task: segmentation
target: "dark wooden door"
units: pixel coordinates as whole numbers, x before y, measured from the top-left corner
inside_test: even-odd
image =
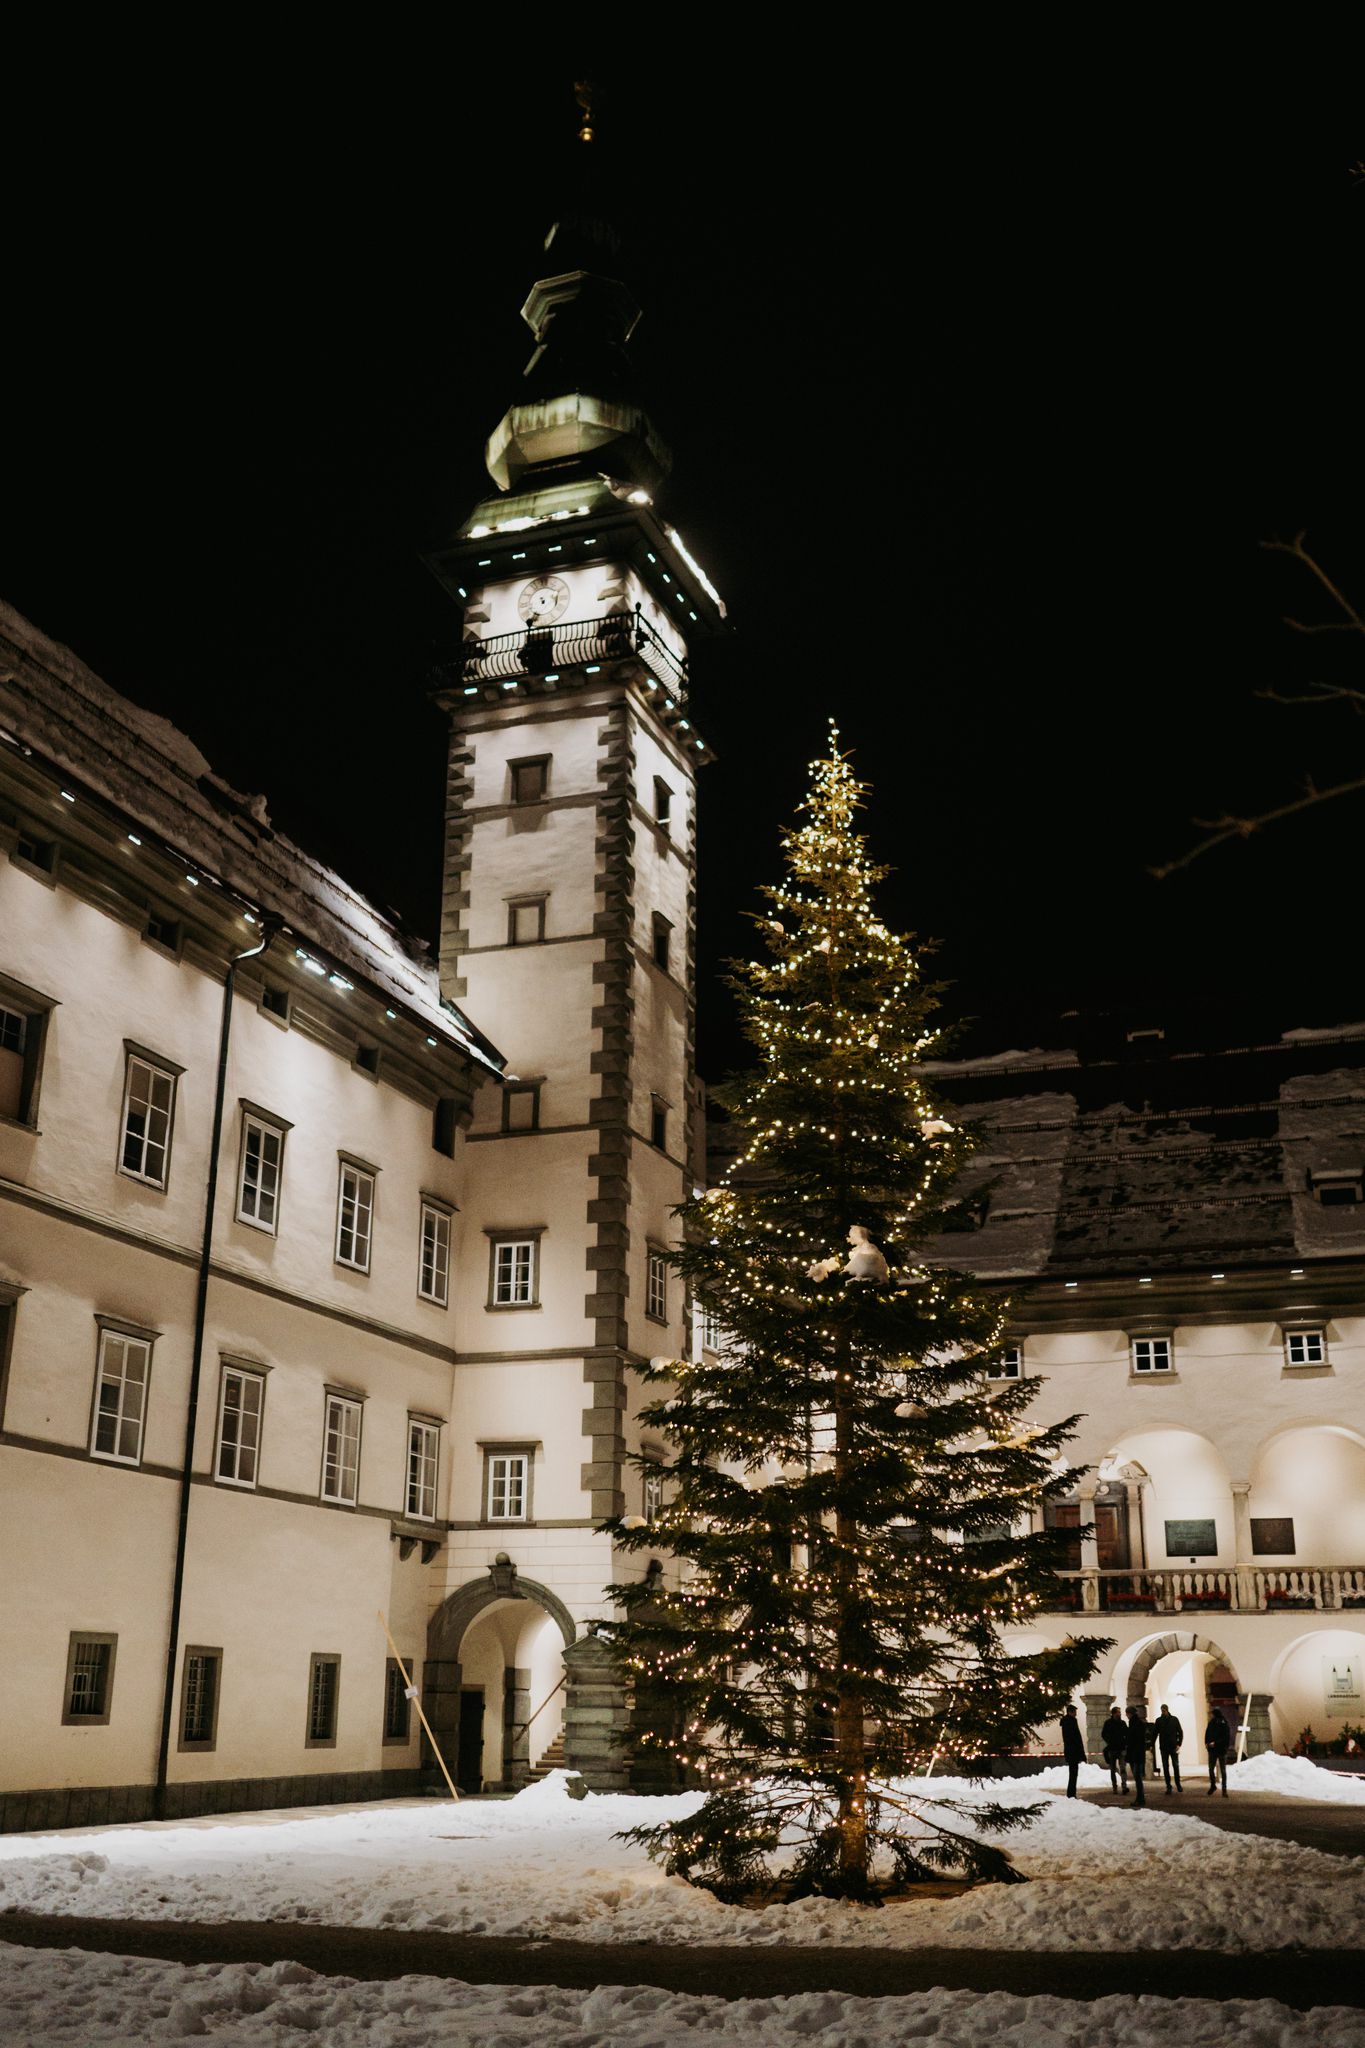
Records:
[[[483,1688],[462,1688],[460,1696],[460,1711],[456,1782],[461,1791],[475,1793],[482,1792],[483,1723],[485,1702]]]

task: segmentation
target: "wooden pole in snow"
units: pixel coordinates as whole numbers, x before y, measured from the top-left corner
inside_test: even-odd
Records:
[[[425,1715],[418,1691],[409,1672],[404,1664],[388,1625],[386,1617],[381,1610],[378,1615],[394,1659],[403,1677],[407,1696],[416,1708],[421,1723],[449,1789],[452,1800],[458,1803],[459,1794],[449,1772],[443,1755]]]

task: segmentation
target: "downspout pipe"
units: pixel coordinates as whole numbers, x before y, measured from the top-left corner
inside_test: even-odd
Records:
[[[205,1330],[232,1013],[237,968],[242,962],[263,956],[284,922],[278,915],[263,916],[260,942],[230,959],[223,996],[204,1223],[198,1267],[192,1357],[187,1403],[183,1459],[180,1479],[176,1547],[153,1807],[156,1820],[164,1820],[167,1800],[168,1767],[180,1633],[195,1441]]]

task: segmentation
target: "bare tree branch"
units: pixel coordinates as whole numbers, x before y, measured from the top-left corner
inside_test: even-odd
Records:
[[[1359,777],[1321,790],[1309,780],[1305,794],[1296,800],[1252,817],[1225,816],[1216,820],[1194,820],[1195,825],[1211,827],[1210,835],[1183,854],[1161,865],[1150,867],[1148,872],[1160,880],[1187,866],[1211,848],[1235,838],[1246,839],[1265,826],[1318,804],[1365,789],[1365,773]]]

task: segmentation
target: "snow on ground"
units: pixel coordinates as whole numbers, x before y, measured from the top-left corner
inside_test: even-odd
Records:
[[[1291,1843],[1217,1831],[1157,1798],[1144,1812],[1049,1795],[1050,1778],[996,1783],[988,1796],[1009,1803],[1044,1802],[1034,1827],[1007,1842],[1029,1885],[981,1887],[955,1898],[898,1903],[878,1912],[817,1898],[758,1910],[728,1906],[666,1874],[641,1851],[614,1838],[618,1830],[684,1813],[701,1797],[566,1796],[562,1772],[506,1801],[394,1801],[320,1812],[308,1810],[0,1838],[0,1910],[208,1922],[226,1919],[449,1930],[458,1933],[598,1941],[820,1943],[1034,1949],[1356,1947],[1365,1915],[1365,1860],[1331,1856]],[[985,1793],[960,1781],[934,1780],[935,1789],[979,1802]],[[1277,1759],[1297,1787],[1314,1766]]]
[[[1363,2048],[1365,2012],[1323,2006],[1302,2014],[1271,2000],[1217,2002],[1116,1996],[1088,2003],[1061,1998],[943,1990],[877,1999],[828,1992],[730,2002],[642,1987],[603,1986],[587,1992],[540,1986],[486,1986],[418,1975],[380,1983],[317,1975],[296,1963],[186,1966],[144,1959],[0,1946],[0,1995],[7,2018],[5,2040],[16,2048],[129,2048],[208,2037],[228,2048],[282,2048],[308,2034],[334,2048],[645,2048],[858,2048],[902,2048],[910,2041],[990,2048],[1003,2041],[1025,2048],[1221,2048],[1232,2040],[1267,2048]]]

